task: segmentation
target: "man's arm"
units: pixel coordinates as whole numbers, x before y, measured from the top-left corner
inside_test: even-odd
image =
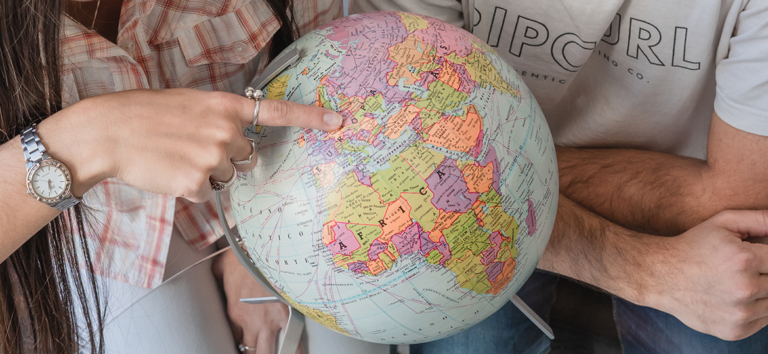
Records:
[[[561,194],[555,226],[549,243],[538,265],[542,269],[565,275],[601,288],[639,305],[652,307],[671,314],[693,329],[728,340],[742,339],[754,333],[768,324],[768,275],[768,245],[744,242],[744,238],[768,236],[768,213],[761,211],[731,211],[721,213],[677,237],[660,237],[643,234],[620,227],[584,209]]]
[[[544,254],[538,264],[538,268],[567,276],[595,286],[622,297],[634,303],[647,304],[652,292],[647,288],[654,275],[653,269],[643,267],[656,262],[656,257],[662,253],[663,238],[651,236],[623,228],[592,213],[560,194],[558,204],[557,216],[552,234]]]
[[[662,153],[630,149],[581,149],[558,147],[557,152],[560,174],[561,192],[580,205],[610,220],[630,228],[655,234],[672,235],[681,233],[723,210],[730,209],[768,209],[768,159],[765,153],[768,149],[768,137],[748,133],[730,126],[715,113],[711,121],[706,160],[702,160]]]

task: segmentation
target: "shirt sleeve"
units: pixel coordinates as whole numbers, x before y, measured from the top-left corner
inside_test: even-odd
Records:
[[[768,1],[756,1],[752,0],[745,4],[735,21],[732,34],[728,44],[728,52],[726,57],[718,63],[716,70],[716,94],[714,108],[721,119],[730,125],[744,131],[768,137]],[[723,31],[730,30],[727,25]]]

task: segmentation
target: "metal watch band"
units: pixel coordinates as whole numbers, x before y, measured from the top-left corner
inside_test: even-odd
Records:
[[[25,159],[27,172],[28,171],[43,160],[51,159],[42,143],[41,142],[36,130],[36,124],[34,124],[23,131],[20,136],[22,148]],[[58,210],[66,210],[79,203],[81,199],[69,194],[68,197],[54,203],[45,203],[48,205]]]
[[[50,158],[46,151],[45,147],[42,144],[36,131],[36,124],[34,124],[23,131],[20,136],[23,151],[26,163],[27,170],[29,170],[35,165],[41,161]]]
[[[81,201],[80,198],[74,197],[75,196],[70,196],[70,198],[64,199],[54,204],[50,205],[52,207],[58,210],[66,210],[76,205]]]

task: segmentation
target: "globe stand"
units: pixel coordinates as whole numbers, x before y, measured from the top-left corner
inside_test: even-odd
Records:
[[[530,320],[548,337],[552,340],[555,338],[554,333],[550,326],[533,311],[528,305],[523,302],[524,301],[515,294],[510,301]]]
[[[270,293],[273,297],[246,298],[240,299],[241,302],[255,305],[279,302],[286,304],[289,310],[289,318],[277,349],[276,354],[294,354],[299,345],[305,324],[305,318],[303,314],[293,308],[274,288],[250,258],[245,249],[236,226],[230,230],[227,224],[219,192],[215,192],[215,200],[220,222],[226,238],[239,261],[257,281],[260,285]],[[542,319],[515,294],[510,301],[548,337],[554,340],[554,334],[550,326]]]

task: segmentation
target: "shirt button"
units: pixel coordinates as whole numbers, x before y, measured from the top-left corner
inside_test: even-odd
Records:
[[[127,43],[123,43],[122,47],[129,55],[135,55],[135,43],[131,42]]]
[[[242,55],[245,51],[246,47],[241,43],[236,43],[234,46],[234,48],[235,52]]]

